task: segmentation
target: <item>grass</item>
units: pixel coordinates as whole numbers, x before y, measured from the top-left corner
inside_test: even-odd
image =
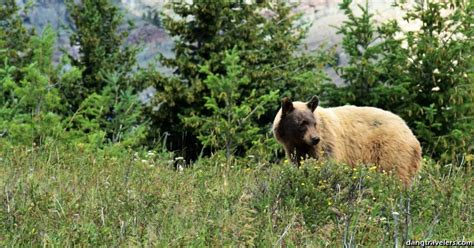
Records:
[[[0,175],[0,246],[212,246],[285,246],[339,247],[359,245],[373,247],[393,246],[394,242],[401,244],[406,240],[474,240],[473,219],[474,192],[472,172],[467,167],[437,164],[426,160],[423,169],[409,191],[404,190],[394,177],[375,172],[374,168],[351,168],[344,165],[308,161],[299,169],[284,163],[272,164],[253,158],[240,158],[228,162],[221,156],[198,160],[191,168],[176,170],[173,165],[175,161],[166,154],[138,154],[110,149],[93,152],[65,145],[48,145],[41,147],[1,147]]]

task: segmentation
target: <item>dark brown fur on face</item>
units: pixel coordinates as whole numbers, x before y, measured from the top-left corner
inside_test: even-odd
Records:
[[[317,146],[320,140],[317,130],[317,122],[313,113],[317,106],[319,101],[317,97],[313,97],[304,107],[295,107],[289,98],[284,98],[282,101],[282,115],[277,129],[275,130],[277,137],[284,140],[288,146],[287,152],[293,163],[299,164],[301,160],[310,157],[317,158]]]

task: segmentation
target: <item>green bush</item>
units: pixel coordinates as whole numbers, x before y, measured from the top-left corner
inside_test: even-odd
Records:
[[[61,98],[55,80],[56,71],[52,64],[52,53],[55,40],[55,34],[50,27],[46,27],[41,36],[32,36],[29,41],[28,48],[31,49],[32,59],[29,64],[22,67],[18,67],[11,65],[9,59],[5,57],[3,65],[0,69],[0,87],[1,91],[0,103],[3,105],[0,108],[0,130],[2,130],[2,137],[15,144],[29,144],[33,143],[40,144],[47,137],[58,137],[62,131]]]
[[[142,106],[136,93],[135,94],[130,86],[124,90],[120,86],[121,75],[114,73],[105,73],[104,77],[106,84],[100,93],[93,93],[83,100],[77,111],[71,116],[66,119],[67,123],[66,128],[70,128],[70,132],[77,138],[76,142],[90,144],[92,148],[101,146],[107,143],[117,143],[121,146],[126,147],[130,147],[142,145],[146,137],[147,127],[146,119],[142,115]]]

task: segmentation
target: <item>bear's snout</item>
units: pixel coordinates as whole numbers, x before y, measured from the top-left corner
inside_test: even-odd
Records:
[[[316,136],[312,137],[311,138],[311,143],[312,145],[316,145],[320,142],[320,138]]]

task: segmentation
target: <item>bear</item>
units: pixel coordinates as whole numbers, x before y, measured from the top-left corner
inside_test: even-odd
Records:
[[[405,185],[410,185],[413,177],[421,167],[421,147],[419,142],[405,122],[398,116],[388,111],[373,107],[344,106],[328,108],[318,106],[320,99],[314,95],[309,102],[292,101],[288,98],[282,98],[281,107],[276,116],[273,123],[273,132],[277,141],[284,146],[287,157],[295,164],[299,166],[301,160],[309,157],[317,159],[321,157],[355,166],[359,164],[376,165],[379,170],[395,172]]]

